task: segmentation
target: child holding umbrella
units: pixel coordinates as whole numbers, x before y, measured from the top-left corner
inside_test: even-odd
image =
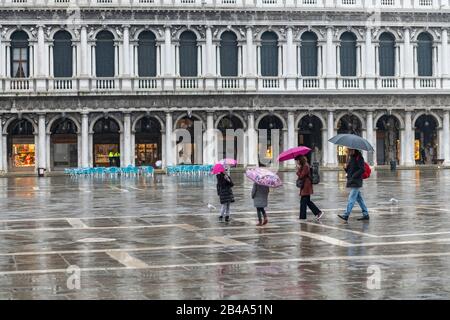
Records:
[[[259,185],[255,182],[252,189],[252,193],[251,193],[255,208],[257,209],[257,214],[259,222],[258,222],[257,226],[261,226],[267,224],[268,220],[267,215],[265,211],[265,207],[267,207],[268,203],[268,201],[269,187],[263,185]]]
[[[212,173],[216,174],[217,182],[217,193],[219,197],[221,205],[219,220],[222,221],[225,214],[225,220],[227,223],[230,219],[230,205],[234,200],[234,196],[232,191],[233,183],[230,176],[225,172],[225,167],[221,164],[216,164],[213,168]]]
[[[252,196],[257,212],[259,222],[256,226],[261,226],[267,224],[268,220],[267,215],[265,211],[265,207],[267,207],[268,201],[269,188],[276,188],[282,186],[282,182],[277,174],[267,169],[263,168],[252,168],[246,170],[246,176],[254,182],[252,190]]]

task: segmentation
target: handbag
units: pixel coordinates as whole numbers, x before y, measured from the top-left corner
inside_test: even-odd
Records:
[[[297,179],[296,184],[297,188],[298,188],[302,189],[304,186],[304,180],[300,179]]]

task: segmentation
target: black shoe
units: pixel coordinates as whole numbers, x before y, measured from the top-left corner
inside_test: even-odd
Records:
[[[359,221],[370,220],[369,216],[367,215],[362,217],[361,217],[357,219]]]
[[[225,218],[225,222],[229,222],[230,218],[231,217],[227,216]]]
[[[223,216],[219,216],[219,221],[222,222],[223,220]]]
[[[338,217],[347,222],[348,221],[348,217],[347,217],[343,215],[338,215]]]

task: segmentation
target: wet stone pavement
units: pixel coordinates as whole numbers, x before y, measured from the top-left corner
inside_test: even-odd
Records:
[[[200,179],[172,177],[105,179],[59,177],[43,178],[0,178],[0,299],[450,299],[450,170],[415,171],[376,172],[366,181],[363,191],[371,216],[370,222],[356,221],[362,213],[357,205],[347,225],[335,216],[345,209],[347,192],[343,173],[322,172],[322,182],[315,187],[314,201],[326,212],[321,222],[315,222],[310,212],[306,221],[298,221],[299,198],[294,173],[282,173],[284,187],[272,191],[269,197],[269,225],[256,227],[256,215],[250,196],[252,184],[240,173],[234,174],[236,202],[232,206],[232,217],[230,223],[218,222],[218,204],[214,176]],[[79,271],[79,287],[75,278],[73,270]],[[217,206],[217,210],[209,210],[208,203]],[[392,198],[398,199],[398,204],[388,202]]]

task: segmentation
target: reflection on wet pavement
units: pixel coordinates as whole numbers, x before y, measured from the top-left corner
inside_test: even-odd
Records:
[[[315,186],[314,200],[325,213],[321,222],[315,222],[310,212],[307,221],[298,221],[299,198],[294,173],[280,173],[285,185],[271,192],[269,198],[269,225],[256,228],[256,214],[250,195],[252,185],[241,173],[234,174],[236,202],[232,204],[232,220],[228,223],[218,222],[218,210],[208,209],[208,202],[219,208],[214,177],[205,177],[201,179],[159,176],[151,178],[105,180],[86,178],[53,177],[45,178],[0,178],[0,299],[389,299],[450,298],[450,203],[447,198],[450,187],[450,170],[424,171],[375,172],[366,182],[363,191],[371,216],[370,222],[357,221],[361,211],[356,206],[348,224],[343,223],[335,216],[345,208],[347,193],[343,173],[323,172],[321,184]],[[80,269],[80,288],[68,288],[69,265]],[[368,282],[374,269],[380,270],[379,289],[369,287]],[[391,198],[397,199],[398,203],[389,202]]]

